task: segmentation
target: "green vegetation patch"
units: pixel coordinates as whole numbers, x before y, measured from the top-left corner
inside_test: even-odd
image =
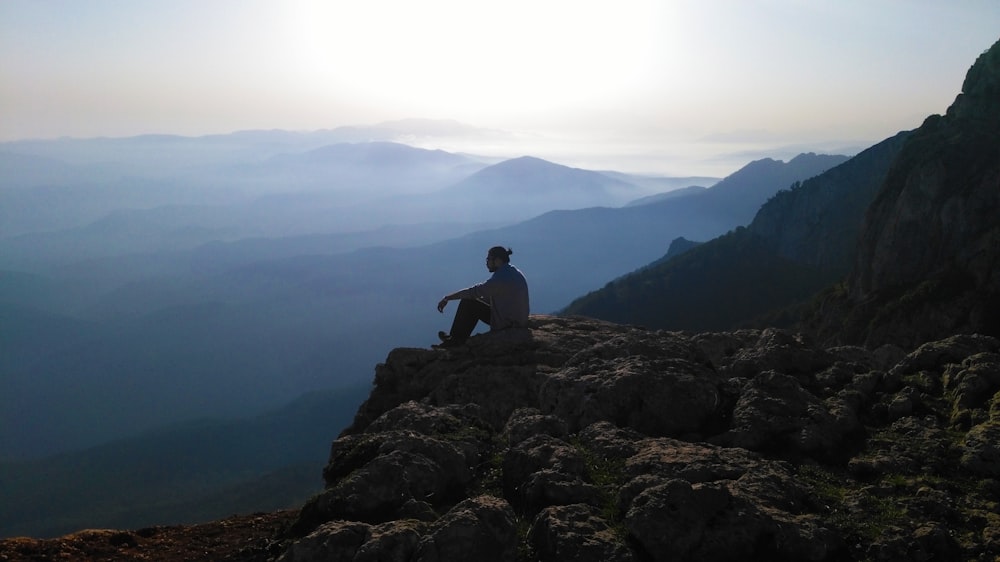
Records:
[[[619,508],[617,500],[618,492],[626,480],[624,459],[610,458],[599,454],[584,445],[578,437],[573,439],[570,444],[583,456],[587,479],[599,489],[601,514],[618,540],[625,542],[628,532],[624,524],[624,515]]]
[[[869,542],[881,536],[891,527],[905,525],[907,518],[906,509],[891,495],[871,493],[875,487],[862,485],[843,474],[816,465],[804,465],[799,468],[798,478],[807,485],[820,505],[827,511],[828,521],[845,537],[865,542]],[[905,482],[890,479],[890,486]]]
[[[504,450],[500,447],[494,447],[488,454],[484,456],[484,461],[475,468],[475,477],[470,489],[470,496],[488,495],[492,495],[500,498],[504,497],[503,490],[503,471],[502,467],[504,455]]]

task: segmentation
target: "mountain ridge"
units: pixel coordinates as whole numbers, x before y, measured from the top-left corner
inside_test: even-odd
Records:
[[[850,342],[861,341],[874,345],[884,342],[917,343],[938,337],[943,333],[1000,333],[1000,320],[989,312],[1000,306],[1000,278],[996,264],[1000,259],[1000,229],[994,220],[1000,208],[1000,40],[976,59],[963,81],[962,90],[943,116],[929,116],[907,142],[875,201],[868,210],[854,267],[842,293],[829,293],[821,304],[832,313],[827,317],[813,316],[811,325],[820,334]]]
[[[866,209],[908,133],[900,133],[815,176],[797,181],[771,195],[759,208],[750,223],[700,245],[689,253],[674,260],[664,257],[578,298],[563,309],[565,314],[579,314],[664,329],[710,330],[729,329],[749,324],[768,312],[799,304],[848,273],[854,255],[852,240],[857,236]],[[787,319],[769,317],[770,322],[788,323]]]

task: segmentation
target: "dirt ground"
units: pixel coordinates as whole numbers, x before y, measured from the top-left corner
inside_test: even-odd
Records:
[[[132,531],[112,530],[86,530],[52,539],[13,538],[0,540],[0,561],[87,561],[226,562],[264,562],[275,559],[283,551],[278,536],[297,518],[298,510],[237,516],[202,524],[151,527]]]

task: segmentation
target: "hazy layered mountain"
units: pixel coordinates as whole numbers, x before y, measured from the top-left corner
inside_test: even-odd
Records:
[[[657,194],[645,197],[630,202],[625,206],[634,206],[654,203],[668,199],[696,194],[701,192],[708,188],[701,186],[694,185],[682,188],[671,191]]]
[[[654,193],[654,197],[677,192],[687,188],[710,187],[717,183],[722,178],[701,176],[675,177],[665,177],[629,174],[612,171],[600,171],[603,175],[642,187]]]
[[[308,194],[320,201],[323,195],[340,197],[324,204],[328,206],[345,205],[392,196],[431,192],[455,183],[485,167],[487,163],[469,157],[438,150],[427,150],[391,142],[366,142],[362,143],[337,143],[304,152],[279,154],[257,163],[226,169],[226,177],[229,182],[242,182],[266,194]]]
[[[536,198],[556,204],[579,206],[617,206],[618,192],[629,194],[637,191],[636,186],[626,181],[612,178],[600,173],[558,165],[538,158],[524,156],[499,163],[477,173],[445,191],[447,195],[459,196],[469,195],[497,200],[508,199],[514,202],[523,201],[530,205],[535,204],[531,199]],[[558,196],[564,196],[566,201],[559,203]],[[545,210],[554,210],[550,204]]]
[[[376,207],[400,205],[391,198],[415,193],[441,190],[487,165],[467,157],[392,143],[332,144],[309,152],[276,156],[260,163],[230,167],[219,164],[217,170],[181,173],[156,179],[117,178],[108,183],[54,183],[47,187],[19,187],[16,179],[7,178],[0,189],[0,218],[9,218],[0,243],[0,267],[34,269],[74,260],[125,254],[190,249],[210,241],[230,241],[251,237],[338,233],[350,234],[333,244],[342,249],[346,241],[356,238],[361,245],[347,245],[347,249],[392,242],[375,233],[359,237],[358,232],[372,231],[387,225],[386,219],[375,212],[357,208],[362,202],[378,200]],[[451,223],[496,224],[500,220],[447,220]],[[50,163],[47,158],[29,157],[31,165],[41,167]],[[407,220],[406,224],[437,222],[441,218],[427,215],[426,220]],[[451,229],[442,231],[445,237],[456,235]],[[429,232],[425,223],[420,230]]]
[[[736,225],[746,225],[753,219],[762,204],[776,193],[775,186],[780,186],[779,189],[787,189],[795,183],[815,176],[848,160],[848,156],[838,155],[821,155],[808,153],[799,155],[786,162],[778,161],[770,158],[755,161],[720,181],[695,200],[714,208],[719,215]]]
[[[350,424],[355,409],[368,392],[368,385],[313,393],[301,397],[278,410],[252,418],[203,419],[148,432],[94,448],[34,461],[0,464],[0,537],[21,536],[55,536],[83,528],[132,527],[207,520],[241,512],[288,508],[301,504],[321,488],[316,467],[327,460],[326,449],[331,436]]]
[[[650,189],[602,173],[565,166],[528,156],[508,160],[486,167],[443,189],[417,196],[383,199],[372,205],[359,205],[354,211],[387,224],[405,224],[445,217],[457,221],[475,221],[488,220],[511,223],[528,219],[552,210],[571,210],[592,207],[617,207],[631,200],[648,194]]]
[[[619,205],[650,193],[656,183],[641,187],[600,173],[576,169],[528,157],[491,165],[465,156],[385,142],[329,145],[306,152],[280,154],[252,164],[228,165],[154,178],[127,178],[120,169],[112,168],[108,182],[52,184],[46,187],[22,187],[12,178],[0,188],[0,215],[7,219],[0,243],[0,268],[39,270],[65,262],[119,255],[184,250],[209,242],[229,242],[249,238],[331,235],[329,253],[369,246],[397,244],[401,227],[410,227],[408,245],[455,237],[487,225],[503,225],[536,216],[550,210]],[[27,165],[44,166],[50,161],[40,157],[26,157]],[[432,233],[435,223],[442,223],[437,233]]]
[[[91,171],[75,165],[66,178],[54,179],[43,185],[21,188],[6,182],[0,183],[0,243],[16,237],[37,234],[57,234],[65,230],[81,228],[106,218],[113,213],[150,210],[160,207],[172,208],[185,207],[197,213],[209,213],[224,226],[234,223],[233,217],[222,212],[224,206],[250,204],[254,198],[236,189],[219,186],[209,189],[204,186],[169,178],[147,179],[124,176],[119,169]],[[212,223],[199,222],[196,214],[178,227],[190,224],[202,227],[219,226]]]
[[[597,207],[572,211],[553,211],[521,223],[492,230],[471,233],[460,238],[409,250],[364,251],[310,262],[302,259],[264,264],[257,271],[287,279],[301,278],[306,272],[316,277],[311,283],[322,285],[333,283],[348,271],[364,271],[377,278],[379,286],[398,272],[405,272],[405,279],[394,289],[403,294],[412,290],[405,285],[437,287],[427,298],[452,285],[463,286],[482,279],[484,270],[475,270],[486,248],[501,243],[515,248],[514,262],[528,274],[532,284],[532,306],[535,310],[550,311],[564,305],[574,296],[659,257],[672,240],[680,236],[706,240],[737,226],[734,217],[753,214],[753,205],[769,196],[762,186],[771,181],[771,194],[794,182],[819,173],[845,157],[802,155],[792,164],[773,161],[752,164],[708,189],[704,195],[679,198],[658,203],[624,208]],[[745,202],[745,208],[731,201],[727,193]],[[717,189],[725,192],[721,195],[712,192]],[[802,176],[788,172],[792,168]]]
[[[333,144],[348,143],[393,142],[413,145],[413,141],[435,138],[480,138],[484,139],[509,138],[508,133],[474,127],[449,120],[407,119],[366,126],[348,126],[304,132],[283,130],[249,130],[232,133],[190,137],[174,135],[143,135],[121,138],[66,138],[11,141],[0,143],[0,152],[45,157],[75,165],[119,166],[133,174],[146,175],[174,174],[179,170],[205,168],[260,162],[276,155],[302,153]],[[9,169],[0,173],[5,182],[18,177]],[[33,185],[19,180],[18,185]]]
[[[799,182],[774,194],[759,210],[749,225],[707,242],[674,260],[670,254],[646,266],[572,302],[563,312],[666,329],[705,330],[729,329],[750,322],[759,316],[801,302],[845,275],[853,262],[856,241],[866,208],[874,197],[907,136],[901,133],[816,176]]]
[[[335,231],[337,220],[352,216],[326,216],[325,222],[308,216],[279,222],[265,211],[308,211],[313,205],[328,213],[333,208],[389,195],[443,189],[492,161],[391,143],[401,138],[420,138],[461,126],[419,121],[412,123],[300,133],[285,131],[253,131],[201,137],[154,135],[124,138],[32,140],[0,143],[0,219],[0,237],[36,232],[49,232],[85,225],[118,210],[147,210],[162,206],[207,206],[216,213],[214,220],[221,224],[239,223],[244,235],[279,234]],[[347,222],[338,230],[371,228],[373,223]],[[203,227],[218,226],[200,221],[197,215],[188,221]],[[424,135],[415,134],[424,125],[430,131]],[[267,219],[268,224],[252,224]]]
[[[487,165],[467,157],[438,150],[424,150],[397,143],[387,142],[369,142],[365,143],[344,143],[329,145],[303,153],[282,154],[271,157],[260,165],[249,167],[248,172],[253,175],[273,174],[299,180],[295,185],[312,182],[352,189],[380,189],[387,192],[402,193],[420,192],[440,189],[442,185],[454,184]]]
[[[74,166],[57,159],[49,157],[0,151],[0,184],[6,188],[24,188],[33,186],[65,183],[81,180],[80,176],[84,174],[84,170],[78,166]]]

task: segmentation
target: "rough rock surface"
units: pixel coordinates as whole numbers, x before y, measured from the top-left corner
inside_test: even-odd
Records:
[[[659,561],[676,560],[871,560],[994,559],[1000,555],[1000,340],[970,334],[930,343],[917,349],[842,347],[822,349],[794,334],[774,329],[708,334],[659,332],[579,318],[533,316],[530,331],[514,338],[474,336],[466,346],[448,350],[396,349],[376,368],[375,387],[353,422],[332,445],[325,490],[303,507],[280,561],[349,560]]]
[[[466,346],[449,350],[395,349],[376,369],[375,386],[350,427],[334,441],[323,475],[328,486],[295,514],[262,514],[203,525],[124,531],[86,531],[56,540],[0,540],[0,560],[325,561],[601,561],[734,560],[857,561],[998,560],[1000,551],[1000,340],[981,335],[958,335],[907,350],[896,347],[820,347],[799,335],[774,329],[694,334],[655,331],[579,318],[533,316],[530,330],[510,337],[474,336]]]
[[[283,552],[287,547],[280,538],[297,515],[293,510],[237,516],[201,524],[148,527],[136,530],[87,529],[57,538],[39,539],[20,537],[0,540],[0,562],[93,561],[206,562],[268,562]]]

